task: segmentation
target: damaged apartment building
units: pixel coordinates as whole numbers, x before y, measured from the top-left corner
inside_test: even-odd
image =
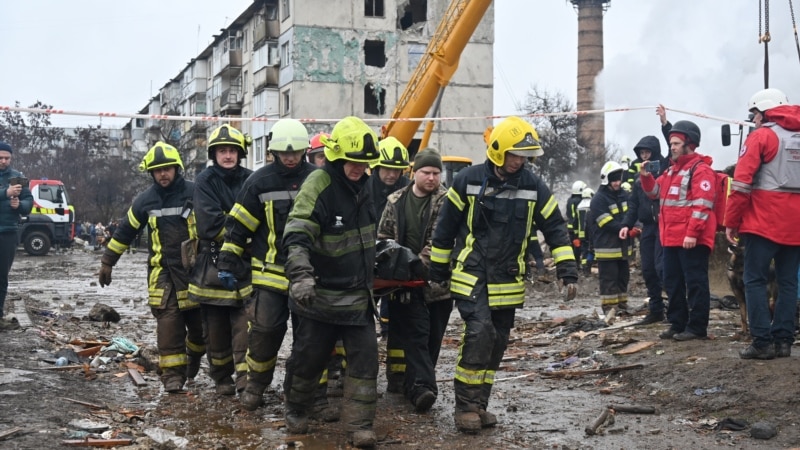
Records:
[[[428,45],[452,0],[256,0],[218,35],[213,36],[213,42],[169,80],[139,113],[149,115],[216,117],[228,121],[254,138],[246,165],[255,169],[269,162],[266,138],[274,121],[285,117],[323,120],[306,124],[310,132],[330,131],[335,121],[349,115],[376,120],[369,122],[379,134],[384,119],[390,118],[416,67],[425,56]],[[494,14],[490,5],[472,34],[461,56],[459,66],[442,95],[436,117],[483,117],[492,115]],[[164,140],[179,148],[190,166],[197,170],[206,164],[205,138],[221,121],[195,119],[180,121],[134,119],[126,125],[127,142],[134,152],[143,152],[157,140]],[[485,153],[483,131],[492,122],[472,119],[438,122],[428,144],[446,155],[470,157],[482,163]],[[424,127],[423,123],[409,147],[414,150]],[[430,101],[412,96],[410,101]],[[238,121],[234,118],[253,118]]]

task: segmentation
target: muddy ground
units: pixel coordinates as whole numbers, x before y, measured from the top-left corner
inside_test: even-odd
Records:
[[[598,301],[596,276],[581,279],[578,299],[564,304],[554,284],[538,282],[531,286],[525,308],[519,312],[505,360],[497,374],[489,409],[497,414],[501,424],[476,435],[463,435],[454,428],[452,376],[462,322],[454,310],[437,370],[441,396],[428,414],[417,414],[405,399],[385,392],[384,374],[380,375],[378,412],[375,427],[381,448],[518,448],[589,449],[788,448],[800,446],[800,395],[798,349],[792,357],[759,362],[739,360],[737,352],[748,344],[738,338],[739,324],[738,311],[712,308],[709,340],[684,342],[662,341],[657,336],[667,325],[632,327],[635,317],[601,329],[594,314]],[[82,349],[68,344],[73,339],[104,341],[123,336],[153,354],[156,324],[146,305],[145,253],[124,255],[113,272],[113,285],[102,290],[95,282],[100,253],[75,249],[38,258],[19,252],[12,271],[7,310],[16,315],[24,328],[0,334],[0,448],[19,449],[58,448],[65,439],[84,439],[87,428],[96,430],[97,437],[133,438],[134,444],[124,448],[265,449],[299,446],[316,449],[347,448],[344,431],[336,424],[313,424],[308,436],[288,436],[282,427],[282,372],[278,373],[269,393],[267,406],[255,412],[244,411],[234,398],[217,397],[210,379],[203,373],[185,394],[165,394],[154,371],[144,371],[145,386],[136,387],[126,369],[147,363],[144,359],[113,359],[97,367],[82,365],[64,369],[55,367],[55,353],[62,348]],[[655,414],[615,414],[613,424],[606,424],[590,437],[585,430],[611,403],[655,408]],[[727,418],[752,424],[765,421],[774,426],[778,434],[767,440],[752,438],[750,425],[736,431],[720,428]],[[122,315],[122,321],[109,326],[83,319],[97,302],[108,303]],[[728,294],[720,260],[712,263],[712,291],[719,296]],[[632,273],[631,301],[640,306],[645,295],[639,271]],[[583,371],[624,367],[628,369],[608,373],[563,375],[565,371]],[[288,336],[278,360],[281,369],[289,352]],[[631,343],[645,348],[624,356]]]

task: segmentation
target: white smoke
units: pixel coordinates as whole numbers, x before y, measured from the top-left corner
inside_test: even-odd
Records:
[[[598,78],[597,92],[606,108],[650,106],[654,109],[606,114],[606,142],[620,146],[627,154],[633,155],[632,148],[643,135],[661,136],[655,105],[662,102],[666,107],[743,121],[747,115],[746,103],[752,94],[763,87],[764,46],[758,43],[758,1],[752,0],[700,1],[696,0],[647,1],[637,0],[612,0],[604,18],[604,70]],[[495,114],[511,114],[517,112],[531,86],[562,93],[576,102],[577,68],[577,16],[569,2],[517,0],[505,0],[495,3]],[[793,103],[800,104],[800,60],[797,54],[787,0],[770,3],[770,87],[782,89]],[[695,121],[701,128],[703,136],[699,152],[713,156],[715,168],[720,169],[736,161],[738,138],[730,148],[721,146],[720,122],[668,111],[668,118],[673,122],[684,119]],[[662,140],[662,154],[667,155],[666,143]]]

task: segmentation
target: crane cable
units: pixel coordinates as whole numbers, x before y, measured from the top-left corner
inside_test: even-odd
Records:
[[[762,0],[759,0],[759,43],[764,43],[764,88],[769,88],[769,61],[768,44],[771,39],[769,28],[769,0],[763,0],[763,9],[762,6]],[[762,35],[762,8],[764,14],[763,16],[764,32]]]
[[[790,12],[792,23],[792,28],[794,32],[794,34],[798,55],[799,61],[800,59],[800,39],[798,38],[797,25],[796,27],[795,17],[794,13],[792,0],[789,0],[789,4]]]

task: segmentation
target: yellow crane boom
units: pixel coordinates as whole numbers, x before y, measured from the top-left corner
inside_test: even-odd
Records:
[[[392,114],[392,119],[415,118],[426,117],[432,106],[437,100],[457,69],[460,57],[470,38],[491,4],[491,0],[452,0],[429,43],[424,54],[412,75],[410,81],[401,95]],[[408,147],[422,122],[418,121],[393,121],[382,127],[382,137],[393,136]],[[429,122],[422,139],[422,146],[426,146],[433,127],[433,122]]]

